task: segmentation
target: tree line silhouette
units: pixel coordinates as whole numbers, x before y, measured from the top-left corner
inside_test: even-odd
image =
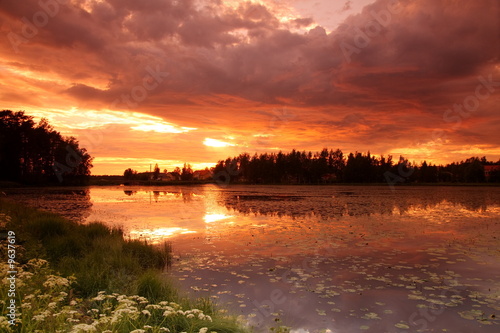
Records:
[[[73,137],[62,137],[60,133],[54,130],[47,120],[43,119],[36,124],[32,116],[27,116],[23,111],[15,112],[3,109],[0,113],[0,180],[16,182],[26,184],[46,184],[50,183],[68,185],[77,185],[86,184],[89,178],[93,159],[87,152],[85,148],[79,148],[79,142]]]
[[[219,161],[211,170],[215,182],[293,184],[350,183],[387,183],[392,184],[406,182],[428,183],[449,182],[467,183],[500,182],[500,160],[495,163],[484,158],[472,157],[460,162],[455,162],[445,165],[437,165],[424,161],[418,165],[401,156],[395,161],[391,155],[378,157],[370,154],[357,152],[346,155],[339,149],[333,150],[324,149],[316,153],[294,150],[288,153],[256,153],[252,156],[246,153]],[[0,180],[11,181],[28,184],[43,184],[52,183],[68,185],[84,184],[88,182],[93,159],[74,137],[63,137],[44,119],[36,123],[31,116],[27,116],[23,111],[15,112],[4,110],[0,112]],[[124,179],[160,179],[160,169],[156,163],[153,173],[138,173],[130,168],[124,171]],[[188,181],[193,180],[194,172],[189,164],[185,163],[182,169],[177,167],[169,174],[177,180]],[[168,174],[164,169],[163,174]]]
[[[340,149],[332,150],[324,149],[317,153],[293,150],[287,154],[282,152],[255,154],[251,156],[247,153],[243,153],[235,157],[219,161],[213,169],[215,181],[253,183],[306,184],[333,183],[388,183],[392,184],[406,182],[432,183],[445,182],[476,183],[487,182],[500,182],[500,160],[497,162],[487,161],[486,157],[471,157],[464,161],[443,165],[436,165],[424,161],[419,165],[401,156],[396,162],[391,155],[378,157],[368,153],[349,153],[346,157]],[[499,165],[498,169],[489,173],[489,177],[485,176],[485,165]]]

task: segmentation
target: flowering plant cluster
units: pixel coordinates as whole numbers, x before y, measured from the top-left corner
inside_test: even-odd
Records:
[[[0,316],[0,331],[5,332],[70,332],[74,333],[87,332],[110,332],[154,333],[158,332],[187,333],[216,333],[213,329],[214,324],[211,316],[198,309],[185,309],[179,304],[169,301],[163,301],[156,303],[149,302],[147,298],[136,295],[129,296],[116,293],[109,294],[103,291],[99,292],[95,297],[84,299],[75,297],[73,287],[77,280],[73,277],[65,278],[53,272],[50,268],[47,261],[40,259],[32,259],[24,266],[19,265],[18,278],[18,293],[17,297],[21,306],[16,316],[16,325],[10,325],[6,316]],[[6,295],[5,284],[2,282],[0,306],[3,315],[6,309]],[[5,282],[7,269],[1,268],[0,273],[1,280]]]

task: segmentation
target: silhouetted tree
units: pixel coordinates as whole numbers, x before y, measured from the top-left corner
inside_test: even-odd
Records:
[[[124,179],[127,180],[132,180],[137,179],[138,172],[130,168],[129,168],[124,171]]]
[[[92,158],[84,148],[80,148],[77,140],[73,137],[64,138],[48,124],[47,120],[43,119],[37,124],[33,121],[33,117],[25,115],[24,111],[14,112],[4,109],[0,114],[0,179],[32,184],[36,183],[40,184],[48,182],[66,184],[83,184],[88,181],[92,164]]]
[[[160,173],[160,169],[157,163],[156,162],[154,169],[152,177],[153,177],[153,180],[158,180],[159,178]]]
[[[477,157],[470,157],[472,158],[466,160],[464,170],[464,177],[465,182],[485,182],[484,168],[483,164],[479,158]],[[484,161],[486,160],[484,157]]]
[[[180,175],[181,179],[181,180],[185,181],[194,179],[193,178],[193,171],[190,165],[185,163],[182,169],[182,171]]]

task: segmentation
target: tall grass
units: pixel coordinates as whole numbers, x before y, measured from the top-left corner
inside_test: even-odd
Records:
[[[125,239],[123,231],[119,228],[112,228],[100,222],[81,224],[69,221],[55,214],[28,209],[4,202],[1,208],[12,217],[9,227],[18,234],[18,242],[23,243],[27,253],[25,258],[18,258],[25,261],[36,257],[47,259],[51,264],[53,268],[65,276],[73,275],[78,279],[77,291],[84,297],[95,294],[99,291],[130,292],[130,282],[140,276],[145,269],[162,269],[171,263],[171,247],[167,244],[156,246],[151,245],[144,241]]]
[[[85,325],[92,325],[98,332],[107,329],[113,332],[128,332],[145,327],[151,332],[161,332],[160,328],[167,328],[172,332],[197,332],[206,328],[218,332],[242,332],[246,330],[233,318],[222,315],[208,299],[189,299],[183,295],[173,281],[166,276],[164,269],[171,265],[172,255],[171,243],[153,245],[143,241],[126,239],[121,228],[112,228],[102,223],[79,224],[67,220],[58,215],[21,206],[3,199],[0,203],[0,215],[9,217],[3,223],[3,228],[16,232],[17,255],[16,259],[21,271],[31,272],[33,260],[46,259],[48,266],[23,275],[27,279],[21,282],[19,301],[29,305],[29,311],[23,311],[39,319],[31,319],[23,315],[17,326],[8,328],[18,332],[30,332],[36,328],[41,331],[78,331],[93,330]],[[57,290],[63,297],[56,298],[53,289],[45,291],[32,284],[51,276],[72,281],[71,286],[64,284],[64,290]],[[58,300],[51,302],[35,302],[26,298],[29,294],[46,293],[44,297]],[[3,284],[0,294],[4,303],[0,303],[0,327],[5,322],[2,318],[7,303],[5,286]],[[62,316],[63,320],[48,320],[47,314],[56,308],[60,310],[51,317]],[[127,313],[134,315],[122,316],[124,302],[131,306]],[[96,303],[96,297],[106,299],[108,303]],[[99,316],[92,316],[88,311],[98,311]],[[6,264],[5,251],[2,251],[2,262]],[[170,307],[175,308],[172,313],[165,316]],[[144,304],[148,304],[152,306],[148,311]],[[2,240],[2,247],[7,246]],[[49,303],[52,308],[46,309]]]

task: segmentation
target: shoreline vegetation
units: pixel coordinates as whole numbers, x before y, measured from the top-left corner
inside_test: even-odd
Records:
[[[0,199],[1,271],[2,282],[0,292],[0,332],[117,332],[152,333],[163,332],[210,333],[249,332],[242,321],[219,308],[209,298],[190,298],[182,293],[175,283],[164,271],[172,262],[171,244],[166,242],[156,246],[139,240],[126,239],[122,229],[109,227],[99,222],[80,224],[68,220],[56,214],[26,207],[5,199]]]
[[[388,183],[321,183],[314,184],[306,183],[262,183],[234,182],[221,184],[213,180],[208,180],[200,181],[196,180],[188,181],[141,181],[127,182],[120,180],[121,176],[91,176],[90,181],[85,185],[64,185],[58,184],[30,185],[6,181],[0,181],[0,189],[29,188],[71,187],[74,186],[80,187],[101,186],[122,186],[125,188],[129,186],[149,186],[153,187],[170,186],[192,186],[208,184],[223,186],[230,186],[234,185],[243,186],[329,186],[335,187],[350,186],[364,187],[363,186],[388,186],[392,185]],[[422,186],[443,187],[500,187],[500,183],[476,183],[458,182],[420,183],[417,182],[413,183],[402,183],[392,184],[394,187],[424,187]]]

